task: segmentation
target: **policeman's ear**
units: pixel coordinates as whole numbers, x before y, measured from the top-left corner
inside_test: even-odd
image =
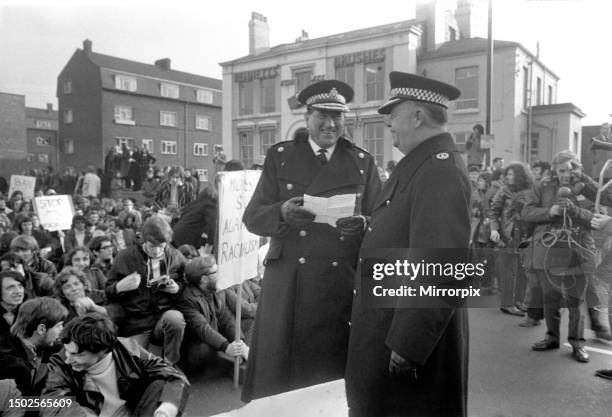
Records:
[[[414,113],[415,127],[416,128],[417,128],[425,124],[426,122],[425,117],[426,119],[426,114],[424,110],[422,109],[416,109]]]

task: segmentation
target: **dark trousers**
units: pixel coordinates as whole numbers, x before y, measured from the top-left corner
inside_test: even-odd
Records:
[[[543,291],[541,278],[534,270],[524,270],[527,277],[526,299],[527,309],[527,316],[534,320],[541,320],[544,318],[543,299]]]
[[[547,274],[539,269],[538,273],[542,282],[544,306],[544,316],[547,327],[547,336],[553,340],[559,342],[560,338],[560,310],[565,294],[565,300],[569,313],[569,319],[568,340],[571,345],[575,347],[584,345],[584,315],[582,311],[584,301],[586,285],[586,277],[582,274],[564,276],[552,275]]]
[[[514,252],[513,248],[503,248],[499,250],[497,262],[499,283],[501,295],[501,306],[506,307],[512,306],[518,302],[523,302],[525,295],[526,279],[523,267],[520,261],[519,254]]]
[[[135,416],[153,416],[155,411],[159,406],[162,401],[161,398],[164,386],[165,386],[165,381],[161,380],[156,380],[150,383],[137,405],[132,414]],[[177,415],[179,417],[182,415],[182,410],[184,410],[189,396],[185,394],[182,399],[182,403],[178,407],[179,411]]]

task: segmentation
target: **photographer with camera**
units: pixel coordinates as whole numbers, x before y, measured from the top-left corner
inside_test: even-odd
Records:
[[[568,340],[573,349],[572,357],[580,362],[589,362],[589,357],[584,348],[584,314],[581,307],[584,302],[587,276],[593,273],[596,253],[593,239],[590,234],[592,213],[578,205],[579,201],[584,199],[574,184],[581,175],[581,166],[575,154],[567,149],[556,154],[552,161],[553,178],[537,184],[528,197],[522,215],[523,221],[535,224],[532,264],[542,287],[544,310],[547,332],[545,339],[533,345],[532,349],[536,351],[545,351],[559,348],[560,340],[560,307],[565,292],[569,313],[569,325]]]
[[[177,297],[184,284],[184,274],[185,260],[181,253],[169,244],[172,239],[172,230],[166,221],[157,216],[147,219],[142,230],[142,242],[119,252],[109,274],[106,290],[109,301],[121,304],[126,315],[120,326],[120,334],[134,339],[147,350],[150,342],[161,343],[163,347],[163,357],[172,364],[176,364],[180,358],[180,349],[184,334],[185,322],[182,314],[174,308]]]

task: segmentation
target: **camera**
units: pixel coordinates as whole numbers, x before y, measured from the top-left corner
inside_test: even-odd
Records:
[[[167,275],[162,275],[158,277],[150,279],[148,283],[149,287],[160,289],[165,289],[169,284],[170,286],[170,277]]]

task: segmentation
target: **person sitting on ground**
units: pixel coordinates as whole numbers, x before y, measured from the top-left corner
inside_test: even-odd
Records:
[[[105,235],[93,237],[88,246],[94,258],[91,267],[91,271],[98,270],[106,277],[108,276],[114,260],[114,247],[110,238]]]
[[[240,302],[241,306],[241,328],[245,336],[245,340],[250,344],[252,331],[256,315],[258,303],[259,295],[261,291],[261,287],[253,280],[250,279],[245,281],[241,284],[242,288],[242,298]],[[234,316],[236,316],[238,301],[238,289],[239,285],[235,285],[225,289],[225,298],[226,304]]]
[[[24,275],[26,278],[26,282],[31,281],[32,286],[27,286],[26,291],[33,291],[32,296],[40,296],[51,295],[53,286],[53,278],[56,273],[55,265],[51,262],[40,257],[38,253],[39,248],[35,239],[32,236],[22,235],[14,237],[10,244],[10,251],[24,260]]]
[[[61,339],[65,350],[53,356],[50,361],[48,379],[42,395],[46,398],[55,399],[74,397],[77,404],[69,408],[46,408],[42,410],[42,416],[108,416],[121,417],[138,416],[177,417],[183,413],[188,399],[190,385],[183,373],[144,349],[132,340],[117,337],[116,326],[106,315],[93,312],[77,318],[67,324]]]
[[[63,328],[63,322],[68,313],[58,300],[50,297],[39,297],[25,302],[21,305],[10,334],[6,335],[0,339],[0,379],[15,379],[17,386],[23,395],[39,395],[44,387],[47,375],[47,360],[50,354],[57,350],[60,335]],[[5,271],[0,274],[9,274],[10,272]]]
[[[106,287],[106,276],[98,269],[91,269],[90,266],[92,254],[88,248],[84,246],[74,247],[66,256],[64,266],[74,266],[85,274],[88,289],[89,289],[91,297],[96,304],[104,304],[106,301],[106,295],[105,291]]]
[[[70,252],[74,247],[87,245],[91,237],[91,233],[86,230],[86,218],[82,215],[76,215],[73,217],[71,229],[65,234],[63,243],[64,253]]]
[[[135,205],[134,201],[130,198],[124,198],[122,201],[124,210],[118,214],[118,219],[125,223],[128,217],[133,217],[133,224],[132,228],[136,230],[140,230],[143,224],[142,219],[141,213],[135,209]]]
[[[17,271],[3,270],[0,274],[0,290],[1,294],[0,303],[0,337],[6,335],[10,332],[10,328],[13,324],[17,315],[20,305],[24,302],[25,292],[25,277]]]
[[[65,321],[67,323],[76,317],[81,316],[89,312],[98,312],[105,315],[108,315],[106,308],[95,302],[90,296],[91,292],[86,276],[83,271],[73,266],[65,266],[62,270],[55,278],[55,295],[62,303],[69,313]]]
[[[183,255],[187,263],[188,263],[193,259],[199,256],[201,256],[200,255],[197,250],[194,246],[187,244],[185,244],[178,247],[178,251]]]
[[[183,313],[187,326],[187,338],[191,343],[186,346],[185,369],[192,369],[205,363],[209,363],[218,356],[228,359],[239,356],[248,361],[249,348],[242,340],[238,342],[234,341],[236,334],[236,326],[234,316],[217,294],[217,267],[214,256],[206,255],[194,259],[184,268],[188,284],[182,293],[176,307]]]

